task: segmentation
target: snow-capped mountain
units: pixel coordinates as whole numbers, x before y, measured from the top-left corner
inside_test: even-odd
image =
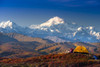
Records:
[[[8,21],[4,21],[0,23],[0,32],[7,33],[23,33],[24,32],[24,28],[23,28],[15,23],[10,21],[9,19]]]
[[[38,25],[33,25],[29,26],[29,28],[35,30],[35,33],[33,30],[33,33],[37,34],[41,35],[39,34],[44,35],[45,33],[45,36],[49,36],[47,35],[52,36],[57,36],[61,37],[65,36],[70,36],[68,37],[72,36],[73,30],[75,32],[77,28],[77,25],[75,24],[65,23],[64,20],[58,17],[53,17],[55,18],[52,18],[46,22],[42,24]],[[64,36],[62,36],[62,35],[63,35]],[[43,35],[43,37],[44,37],[44,36]]]
[[[1,22],[0,25],[0,31],[6,33],[12,33],[10,32],[16,33],[20,33],[28,36],[35,37],[39,37],[49,39],[55,42],[63,42],[67,41],[76,42],[100,42],[100,32],[96,32],[95,28],[91,26],[85,27],[79,25],[75,23],[70,23],[66,22],[62,19],[58,17],[53,17],[55,18],[52,18],[45,22],[39,25],[33,25],[35,24],[28,26],[30,27],[26,27],[24,28],[20,26],[19,26],[16,24],[10,21],[5,22]]]
[[[30,33],[38,34],[37,35],[37,36],[50,39],[50,37],[52,41],[53,39],[52,40],[53,36],[56,36],[58,38],[54,40],[57,40],[59,38],[63,40],[61,41],[73,41],[71,42],[75,41],[88,42],[98,42],[100,38],[100,33],[95,31],[94,29],[95,28],[91,26],[87,27],[84,27],[80,26],[75,23],[70,23],[64,22],[64,20],[58,17],[53,17],[55,18],[52,18],[46,22],[42,24],[38,25],[32,25],[28,28],[35,30],[35,33],[34,31]]]

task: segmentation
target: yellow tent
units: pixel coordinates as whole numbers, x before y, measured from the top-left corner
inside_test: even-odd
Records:
[[[83,46],[77,46],[74,50],[73,52],[76,53],[89,53],[87,49]]]

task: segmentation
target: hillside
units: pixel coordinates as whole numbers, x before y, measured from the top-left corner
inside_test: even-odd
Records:
[[[38,42],[42,44],[43,44],[47,43],[45,44],[55,43],[52,41],[47,39],[39,38],[33,37],[35,38],[27,36],[21,34],[13,33],[7,33],[6,35],[17,40],[21,42],[31,42],[35,41],[33,42]]]
[[[8,36],[3,33],[0,33],[0,44],[10,42],[19,42],[17,40]]]
[[[12,33],[8,33],[6,34],[2,33],[1,32],[0,37],[2,37],[2,39],[0,38],[1,39],[0,42],[1,43],[0,46],[0,57],[7,57],[12,58],[21,57],[25,58],[24,57],[36,56],[41,55],[39,52],[35,51],[35,48],[40,45],[54,43],[52,41],[44,39],[38,38],[34,38],[26,36],[20,34]]]
[[[44,55],[52,54],[65,53],[69,53],[67,52],[71,49],[69,48],[75,48],[77,46],[82,45],[86,47],[88,49],[89,53],[94,54],[100,53],[100,43],[91,43],[75,42],[76,43],[71,42],[67,42],[55,43],[47,39],[38,38],[34,38],[20,34],[14,33],[6,33],[8,34],[1,33],[0,36],[2,37],[0,41],[0,57],[13,58],[24,58],[37,56]]]
[[[77,53],[65,53],[61,54],[54,54],[44,55],[36,57],[32,57],[24,59],[22,58],[17,59],[19,58],[15,59],[17,58],[13,59],[7,58],[0,58],[0,66],[4,66],[11,67],[12,66],[13,67],[17,66],[15,67],[92,67],[90,66],[95,67],[96,67],[100,66],[100,55],[97,55],[98,59],[99,60],[94,60],[92,55],[83,54]]]

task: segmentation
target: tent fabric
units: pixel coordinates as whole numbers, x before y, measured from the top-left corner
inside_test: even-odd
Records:
[[[87,49],[83,46],[77,46],[74,50],[73,52],[76,53],[89,53]]]

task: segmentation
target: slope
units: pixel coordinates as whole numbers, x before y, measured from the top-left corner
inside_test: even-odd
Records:
[[[0,46],[0,57],[4,57],[15,58],[23,58],[36,56],[50,54],[65,53],[66,53],[71,49],[69,48],[74,48],[79,45],[82,45],[86,47],[90,53],[100,53],[100,46],[99,48],[100,44],[100,43],[89,43],[77,42],[75,43],[71,42],[67,42],[55,43],[49,40],[38,38],[34,38],[19,34],[13,33],[8,33],[6,34],[2,33],[1,32],[0,37],[2,37],[0,40],[1,45]]]

